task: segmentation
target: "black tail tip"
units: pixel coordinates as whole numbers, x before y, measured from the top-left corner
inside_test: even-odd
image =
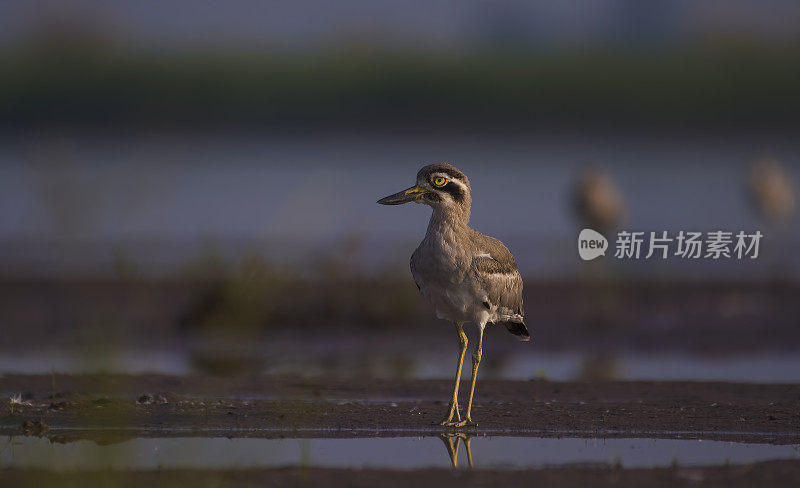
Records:
[[[526,342],[530,341],[531,337],[527,328],[524,323],[514,322],[506,322],[503,324],[507,329],[510,333],[514,334],[518,340]]]
[[[523,334],[515,334],[515,338],[519,341],[524,342],[530,342],[531,338],[531,336],[527,333]]]

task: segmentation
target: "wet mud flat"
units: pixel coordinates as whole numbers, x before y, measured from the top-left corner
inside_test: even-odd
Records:
[[[797,486],[800,474],[800,385],[678,382],[570,382],[485,380],[479,383],[473,414],[478,428],[455,431],[438,426],[453,383],[445,380],[339,379],[261,376],[233,377],[141,375],[50,375],[0,375],[0,486],[356,486],[461,486],[465,483],[488,486],[726,486]]]
[[[230,378],[148,375],[6,375],[0,378],[0,435],[43,435],[58,443],[85,438],[108,443],[136,437],[209,436],[278,438],[282,437],[305,438],[430,435],[449,432],[437,424],[445,412],[453,383],[445,380],[348,380],[258,376]],[[786,444],[800,444],[800,385],[679,382],[570,382],[486,380],[478,383],[472,417],[479,423],[468,434],[490,436],[681,438]]]

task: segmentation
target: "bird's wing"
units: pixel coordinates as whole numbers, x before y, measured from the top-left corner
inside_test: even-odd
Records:
[[[515,261],[511,253],[502,242],[487,236],[480,235],[475,244],[478,252],[473,259],[471,266],[479,286],[483,291],[489,306],[496,306],[499,318],[522,323],[524,314],[522,293],[523,282]]]

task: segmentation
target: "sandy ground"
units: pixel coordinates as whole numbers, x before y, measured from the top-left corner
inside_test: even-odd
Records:
[[[83,437],[110,442],[130,437],[182,435],[215,435],[259,437],[343,437],[373,435],[392,436],[442,432],[438,423],[446,409],[452,382],[436,380],[360,380],[354,381],[289,378],[228,378],[104,375],[85,376],[41,375],[7,375],[0,378],[0,434],[20,434],[20,430],[64,442]],[[478,423],[476,434],[493,435],[615,437],[680,437],[788,444],[800,444],[800,385],[764,385],[721,383],[667,382],[608,382],[486,381],[479,382],[472,416]],[[28,405],[14,405],[14,413],[6,396],[19,391]]]

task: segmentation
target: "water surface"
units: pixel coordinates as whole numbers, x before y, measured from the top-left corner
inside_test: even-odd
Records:
[[[481,378],[520,380],[541,378],[557,381],[586,379],[586,374],[602,374],[605,379],[630,380],[679,380],[766,383],[800,383],[800,356],[789,353],[766,352],[712,357],[704,357],[678,352],[649,353],[632,351],[598,356],[576,352],[532,352],[524,348],[509,349],[493,356],[487,354],[481,366]],[[265,374],[316,377],[324,375],[347,378],[365,376],[390,379],[449,379],[453,376],[455,355],[452,351],[406,348],[401,355],[396,349],[366,351],[362,349],[315,353],[313,345],[303,345],[302,349],[283,345],[229,356],[250,361]],[[83,350],[37,350],[34,355],[27,351],[0,351],[0,374],[86,374],[103,372],[129,374],[153,373],[175,375],[186,375],[205,372],[198,368],[191,351],[181,349],[134,348],[114,350],[111,354],[89,357]]]
[[[106,445],[84,440],[64,444],[52,443],[46,438],[0,436],[0,468],[17,467],[62,470],[121,469],[139,470],[162,468],[207,469],[233,469],[296,466],[344,468],[360,469],[367,468],[412,469],[453,466],[453,453],[458,467],[467,467],[471,456],[474,468],[519,469],[574,465],[603,465],[627,468],[646,468],[670,466],[704,466],[745,463],[781,459],[800,460],[800,446],[739,443],[721,441],[629,438],[603,439],[512,437],[482,437],[462,438],[416,437],[333,439],[328,438],[294,439],[220,438],[189,437],[183,438],[142,438]]]

